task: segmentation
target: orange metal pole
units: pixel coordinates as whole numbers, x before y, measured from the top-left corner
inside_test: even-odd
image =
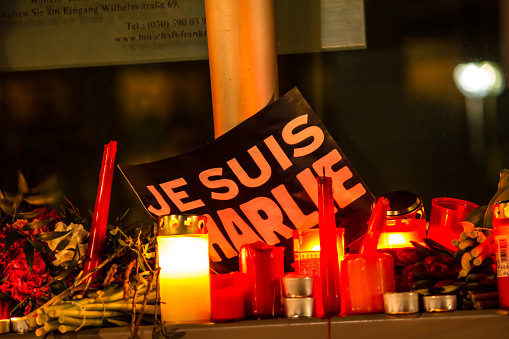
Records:
[[[274,0],[205,0],[209,59],[215,136],[218,137],[275,100],[279,97],[275,30],[274,7]]]

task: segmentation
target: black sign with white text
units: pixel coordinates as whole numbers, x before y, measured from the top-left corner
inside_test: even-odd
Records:
[[[287,265],[293,261],[292,231],[296,229],[308,229],[318,226],[318,190],[316,176],[324,175],[332,177],[337,226],[345,228],[345,244],[349,244],[365,233],[374,197],[319,119],[297,89],[293,89],[278,100],[218,138],[196,150],[177,156],[150,163],[135,165],[118,165],[122,172],[150,214],[155,217],[170,214],[200,214],[208,216],[207,224],[210,240],[210,259],[234,270],[238,268],[238,252],[243,244],[252,243],[260,240],[271,245],[284,246]]]

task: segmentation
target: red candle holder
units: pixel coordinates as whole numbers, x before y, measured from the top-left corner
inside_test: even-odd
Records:
[[[284,275],[284,248],[268,245],[260,241],[250,244],[246,244],[241,247],[239,254],[239,267],[241,272],[246,274],[246,292],[245,297],[246,317],[251,318],[270,318],[283,316],[283,309],[281,301],[281,280]]]
[[[458,239],[463,229],[461,223],[473,209],[478,208],[477,204],[467,201],[458,199],[443,197],[432,199],[432,203],[427,237],[456,252],[457,248],[450,242],[454,239]]]

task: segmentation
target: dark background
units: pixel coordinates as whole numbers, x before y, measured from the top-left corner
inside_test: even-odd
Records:
[[[504,9],[503,1],[441,0],[423,1],[365,0],[367,48],[360,50],[284,55],[278,56],[280,95],[297,86],[375,196],[397,189],[409,190],[421,196],[428,214],[432,197],[447,196],[471,201],[480,205],[487,204],[497,188],[499,169],[509,167],[508,98],[505,91],[498,97],[485,99],[485,147],[481,158],[476,160],[469,152],[464,98],[453,82],[452,73],[455,66],[463,62],[488,60],[499,63],[505,72],[504,49],[508,42],[503,35]],[[114,139],[118,142],[117,163],[136,164],[177,155],[200,146],[214,139],[208,60],[164,63],[0,73],[0,189],[15,192],[18,169],[24,173],[31,187],[55,172],[66,195],[82,211],[93,210],[104,144]],[[117,169],[114,178],[110,219],[129,210],[133,221],[149,217]]]

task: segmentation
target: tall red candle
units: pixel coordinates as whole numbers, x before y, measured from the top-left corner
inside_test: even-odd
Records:
[[[105,146],[103,156],[99,184],[96,197],[92,222],[83,274],[86,274],[98,266],[100,263],[106,236],[109,209],[111,194],[111,190],[116,150],[117,141],[112,141]],[[99,271],[93,274],[93,279],[98,276]]]
[[[334,211],[334,206],[331,177],[320,176],[317,178],[318,186],[318,201],[319,223],[320,247],[320,271],[322,287],[323,310],[326,317],[340,313],[341,308],[340,285],[339,264],[336,240],[336,225]]]

